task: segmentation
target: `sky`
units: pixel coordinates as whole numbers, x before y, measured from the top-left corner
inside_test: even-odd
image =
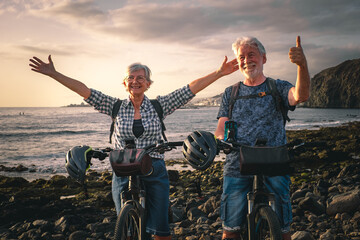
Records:
[[[83,102],[82,98],[47,76],[31,71],[29,59],[36,56],[45,61],[51,53],[56,70],[108,95],[124,99],[128,95],[122,84],[126,67],[136,61],[151,67],[153,83],[146,95],[150,98],[166,94],[218,69],[226,55],[230,60],[235,58],[231,45],[239,36],[254,36],[262,42],[267,52],[267,61],[264,67],[264,75],[274,78],[286,80],[294,84],[296,80],[296,65],[290,62],[288,56],[289,48],[295,46],[297,34],[301,36],[301,42],[307,59],[311,77],[323,70],[337,65],[346,60],[360,58],[360,1],[356,0],[227,0],[128,0],[0,0],[0,107],[54,107]],[[223,92],[225,88],[243,79],[242,74],[238,71],[220,79],[196,95],[197,98],[214,96]]]

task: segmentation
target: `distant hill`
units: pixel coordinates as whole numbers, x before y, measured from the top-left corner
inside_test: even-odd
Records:
[[[86,103],[82,102],[80,103],[82,104],[72,104],[65,106],[68,107],[90,107],[90,105]]]
[[[194,107],[201,107],[216,106],[220,106],[222,98],[222,93],[220,94],[212,97],[206,98],[194,99],[185,106],[189,108]]]
[[[342,63],[337,66],[326,69],[315,75],[311,80],[310,99],[300,106],[315,108],[360,108],[360,59],[356,59],[352,60],[348,60]],[[193,99],[186,107],[213,106],[220,106],[222,94],[220,94],[209,98]]]

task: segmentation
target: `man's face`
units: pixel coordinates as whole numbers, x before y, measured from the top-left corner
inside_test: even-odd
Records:
[[[240,47],[238,51],[238,55],[237,59],[239,63],[240,71],[244,74],[247,79],[251,80],[263,75],[263,65],[266,61],[266,56],[260,54],[259,50],[255,47],[247,45],[244,45]]]

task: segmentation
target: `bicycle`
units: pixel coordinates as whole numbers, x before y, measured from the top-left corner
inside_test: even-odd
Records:
[[[125,240],[134,239],[141,240],[150,239],[150,235],[145,232],[145,218],[146,214],[145,201],[145,194],[144,186],[141,180],[138,172],[137,172],[129,176],[128,188],[121,193],[122,207],[116,221],[113,240]],[[69,150],[66,156],[65,166],[69,175],[83,185],[85,197],[88,198],[87,188],[85,179],[86,175],[86,171],[91,167],[91,158],[96,158],[101,161],[110,155],[113,149],[109,148],[95,150],[88,146],[85,145],[81,146],[76,146]],[[182,146],[184,142],[161,142],[157,144],[152,144],[140,150],[146,153],[145,154],[147,163],[150,161],[150,172],[145,175],[152,174],[151,159],[147,154],[154,152],[162,153],[173,150],[178,146]],[[125,149],[131,150],[135,148],[135,143],[131,140],[126,142]]]
[[[139,175],[130,175],[129,178],[128,188],[121,193],[122,204],[121,202],[122,207],[116,221],[114,232],[114,240],[125,240],[133,239],[144,240],[150,238],[149,234],[147,234],[145,230],[146,220],[145,218],[146,214],[145,202],[146,194],[141,180]],[[162,153],[173,150],[178,146],[182,146],[183,142],[162,142],[158,144],[154,144],[150,145],[145,148],[146,153],[150,153],[155,152]],[[109,155],[105,152],[110,152],[112,149],[106,149],[102,150],[92,150],[89,155],[94,158],[102,160]],[[152,173],[150,171],[149,175]]]
[[[243,239],[256,240],[262,240],[266,239],[271,240],[282,240],[282,235],[280,223],[275,212],[275,194],[268,191],[264,182],[266,175],[260,174],[255,174],[253,180],[253,185],[251,191],[247,194],[248,208],[248,212],[246,220],[247,229],[240,233]],[[222,140],[218,140],[218,148],[228,155],[232,151],[240,151],[241,145],[234,141],[226,142]],[[298,140],[288,143],[287,145],[291,157],[293,156],[298,148],[302,147],[304,143]],[[260,141],[255,144],[260,147],[266,143]]]

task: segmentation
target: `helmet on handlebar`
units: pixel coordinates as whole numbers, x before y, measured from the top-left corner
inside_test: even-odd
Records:
[[[69,175],[73,178],[80,182],[84,182],[86,172],[90,167],[91,154],[89,154],[92,150],[92,148],[88,146],[76,146],[69,150],[66,155],[65,162],[65,167]]]
[[[194,168],[198,170],[204,170],[210,166],[214,159],[217,153],[217,146],[214,135],[212,133],[204,131],[194,131],[185,139],[183,144],[182,151],[184,156],[190,165]]]

